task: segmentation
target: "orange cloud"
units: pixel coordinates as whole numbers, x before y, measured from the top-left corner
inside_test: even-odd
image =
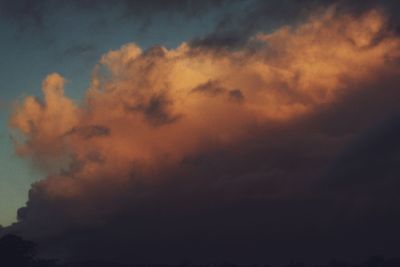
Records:
[[[139,180],[143,183],[152,183],[168,171],[175,168],[189,155],[203,151],[214,150],[249,138],[260,128],[276,123],[286,123],[312,113],[322,106],[331,104],[353,88],[349,85],[373,82],[377,72],[388,71],[399,73],[399,68],[389,62],[399,57],[400,40],[388,30],[385,16],[379,11],[373,10],[356,18],[347,14],[339,15],[333,8],[320,16],[313,16],[306,22],[296,27],[283,27],[270,34],[260,33],[248,42],[247,46],[239,50],[215,52],[191,47],[184,43],[174,50],[158,47],[144,51],[135,44],[126,44],[119,49],[105,54],[94,69],[91,85],[82,104],[78,105],[63,95],[65,80],[58,74],[51,74],[43,82],[44,102],[30,96],[16,106],[10,121],[11,126],[20,131],[25,138],[15,147],[21,155],[31,157],[50,165],[60,161],[70,164],[67,170],[52,172],[48,178],[34,185],[52,198],[86,198],[90,191],[100,183],[108,190],[122,187],[133,180]]]

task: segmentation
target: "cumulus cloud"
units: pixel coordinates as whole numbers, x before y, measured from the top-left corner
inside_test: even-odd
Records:
[[[235,50],[216,50],[182,44],[175,49],[156,47],[144,51],[135,44],[126,44],[117,50],[106,53],[94,68],[92,81],[83,102],[78,104],[64,96],[65,79],[58,74],[50,74],[43,82],[43,101],[29,96],[16,105],[9,123],[22,134],[15,145],[19,154],[45,166],[61,166],[58,170],[50,169],[48,177],[32,185],[27,206],[18,210],[19,221],[7,230],[16,231],[72,258],[89,257],[104,250],[110,258],[126,257],[130,249],[138,250],[137,261],[152,259],[152,255],[165,260],[177,260],[179,256],[198,257],[203,248],[207,246],[205,258],[216,258],[212,251],[218,247],[221,257],[261,260],[263,250],[271,248],[269,256],[282,257],[284,252],[296,256],[325,239],[326,248],[336,247],[341,239],[329,233],[331,213],[337,207],[330,195],[324,196],[320,203],[316,200],[324,190],[320,185],[326,178],[325,173],[352,138],[372,126],[374,121],[384,118],[397,110],[392,95],[400,96],[394,89],[399,74],[400,38],[388,28],[386,16],[380,10],[370,10],[359,15],[338,13],[334,7],[321,14],[312,16],[299,26],[285,26],[272,33],[259,33],[248,40],[244,46]],[[350,127],[345,122],[358,115],[370,118]],[[375,113],[371,101],[387,106]],[[330,255],[320,247],[321,257]],[[307,237],[309,246],[300,246]],[[360,110],[352,110],[356,102]],[[315,235],[309,232],[315,226]]]

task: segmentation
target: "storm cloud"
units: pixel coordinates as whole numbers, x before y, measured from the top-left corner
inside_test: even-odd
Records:
[[[92,81],[83,102],[76,103],[64,95],[65,79],[54,72],[43,81],[43,100],[28,96],[16,105],[9,124],[20,133],[15,137],[17,153],[44,169],[48,166],[60,166],[59,170],[48,169],[48,176],[32,185],[27,205],[18,211],[18,222],[2,231],[19,233],[39,243],[43,252],[69,259],[86,259],[104,255],[105,259],[144,262],[174,262],[186,259],[197,261],[234,260],[240,262],[283,262],[289,257],[316,261],[334,257],[357,259],[372,254],[396,255],[394,243],[400,240],[397,200],[399,109],[400,40],[384,10],[367,8],[357,13],[330,6],[298,24],[282,26],[271,33],[257,32],[235,49],[215,49],[189,41],[174,49],[158,47],[145,51],[132,42],[105,54],[94,68]]]

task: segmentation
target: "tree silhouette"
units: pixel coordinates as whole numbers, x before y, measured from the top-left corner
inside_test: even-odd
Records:
[[[72,262],[60,264],[55,260],[41,259],[37,258],[36,251],[36,244],[30,241],[25,240],[18,236],[10,234],[0,237],[0,267],[104,267],[185,267],[257,267],[260,265],[240,265],[226,262],[215,264],[208,264],[198,265],[189,263],[175,264],[125,264],[103,261],[95,261]],[[317,267],[400,267],[400,258],[386,259],[382,256],[375,256],[360,264],[351,264],[343,261],[333,260],[327,264],[321,265],[307,265],[302,262],[292,262],[281,267],[308,267],[312,266]],[[265,265],[262,267],[268,267],[271,265]],[[0,235],[1,233],[1,226],[0,228]]]
[[[35,252],[36,245],[32,242],[24,240],[18,236],[9,234],[10,235],[6,235],[0,239],[0,258],[4,265],[5,266],[14,267],[25,266],[23,267],[33,266],[32,263],[34,262]]]
[[[51,260],[36,259],[36,244],[30,241],[25,240],[18,236],[12,234],[8,234],[0,238],[0,266],[11,267],[53,267],[58,266],[55,260]]]

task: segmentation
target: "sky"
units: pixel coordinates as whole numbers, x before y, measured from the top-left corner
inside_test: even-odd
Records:
[[[8,119],[13,103],[25,95],[31,95],[40,96],[40,89],[43,78],[50,73],[57,72],[63,75],[68,81],[67,95],[77,101],[81,99],[89,85],[92,69],[102,55],[112,49],[117,49],[125,43],[134,42],[145,48],[161,44],[170,47],[175,47],[185,40],[194,38],[199,35],[203,35],[212,30],[215,23],[213,19],[216,15],[210,12],[203,17],[184,23],[180,22],[185,19],[179,14],[170,19],[168,14],[161,14],[154,18],[149,16],[146,20],[151,19],[156,26],[150,26],[143,18],[129,17],[120,10],[124,8],[113,3],[92,11],[89,6],[81,11],[78,2],[70,4],[65,3],[54,7],[54,12],[45,13],[39,8],[55,5],[55,3],[39,1],[35,4],[30,1],[5,1],[2,5],[1,28],[2,36],[1,48],[4,52],[0,67],[3,74],[0,82],[1,94],[1,161],[1,165],[0,224],[7,225],[16,220],[16,210],[27,202],[27,192],[32,182],[41,178],[41,174],[31,168],[27,162],[22,161],[15,155],[8,125]]]
[[[400,7],[397,1],[227,0],[79,1],[1,1],[0,18],[2,59],[0,63],[0,226],[0,233],[16,233],[38,243],[41,254],[66,260],[98,259],[125,262],[180,262],[187,259],[197,262],[229,261],[242,263],[261,262],[281,263],[289,259],[318,262],[334,258],[356,261],[373,255],[398,256],[399,228],[399,144],[400,25],[396,15]]]

